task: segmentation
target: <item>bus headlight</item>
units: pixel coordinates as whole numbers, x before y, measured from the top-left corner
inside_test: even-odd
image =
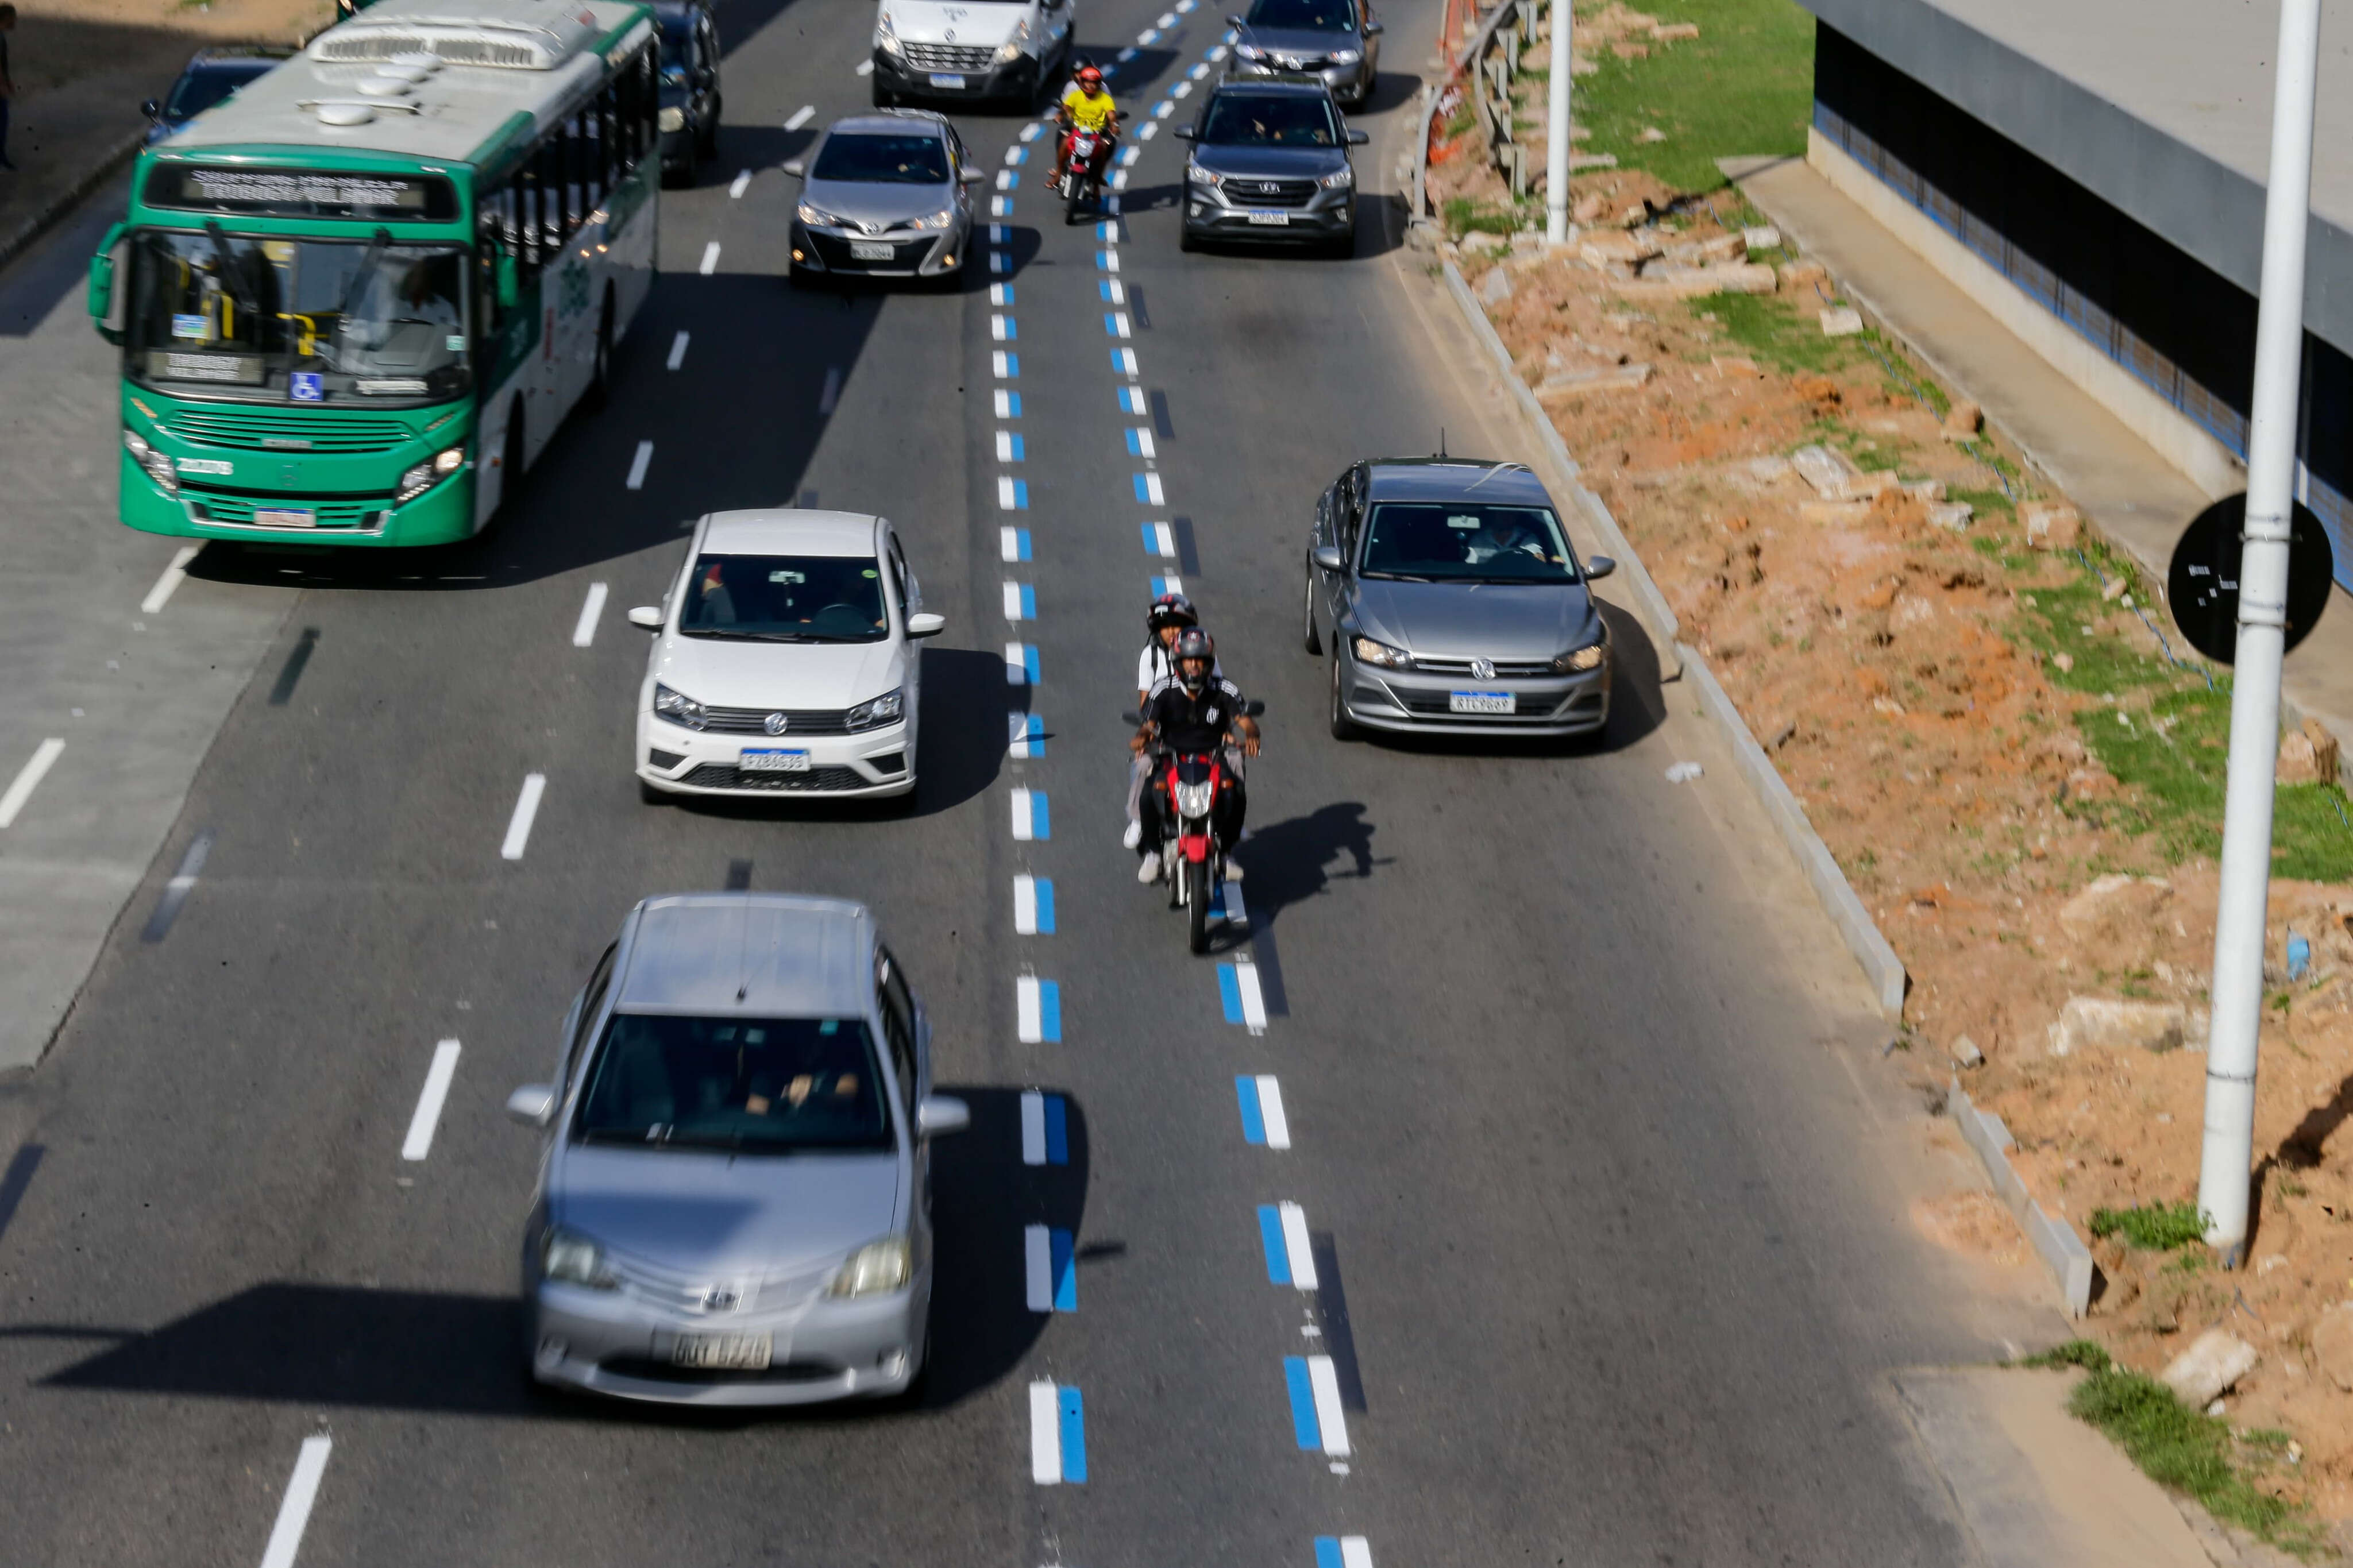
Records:
[[[661,107],[658,112],[658,127],[660,132],[669,133],[682,131],[685,125],[684,107],[678,105]]]
[[[135,431],[126,428],[122,432],[125,447],[146,474],[168,496],[176,497],[178,489],[177,478],[169,458],[158,452]]]
[[[462,443],[438,454],[432,458],[414,465],[403,474],[396,493],[396,504],[411,500],[462,467],[465,459],[466,448]]]

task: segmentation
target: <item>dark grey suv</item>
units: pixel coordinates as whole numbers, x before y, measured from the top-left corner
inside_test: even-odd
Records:
[[[1311,244],[1344,255],[1354,251],[1356,175],[1346,149],[1366,142],[1366,132],[1347,129],[1327,89],[1316,81],[1228,82],[1212,89],[1195,124],[1176,132],[1194,144],[1186,167],[1180,246],[1189,252],[1202,240],[1246,240]]]
[[[1351,739],[1363,729],[1456,734],[1567,736],[1600,731],[1607,723],[1613,663],[1609,635],[1587,585],[1615,569],[1607,556],[1579,564],[1546,489],[1524,465],[1436,458],[1377,459],[1354,465],[1320,497],[1306,558],[1303,643],[1311,655],[1329,650],[1329,724],[1335,738]]]
[[[1228,16],[1237,34],[1228,68],[1228,77],[1243,79],[1302,74],[1319,78],[1341,102],[1355,110],[1368,102],[1377,78],[1378,39],[1384,28],[1361,0],[1255,0],[1247,12]]]

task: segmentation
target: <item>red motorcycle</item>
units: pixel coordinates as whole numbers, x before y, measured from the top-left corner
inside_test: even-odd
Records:
[[[1079,222],[1082,203],[1100,214],[1104,176],[1115,142],[1115,125],[1098,132],[1074,126],[1065,132],[1061,152],[1065,169],[1060,192],[1066,200],[1065,226]]]
[[[1216,754],[1166,754],[1160,779],[1175,829],[1171,840],[1178,853],[1170,869],[1171,907],[1187,910],[1189,950],[1198,955],[1208,949],[1208,910],[1216,873],[1229,847],[1219,840],[1215,825],[1217,802],[1228,783],[1221,758]]]

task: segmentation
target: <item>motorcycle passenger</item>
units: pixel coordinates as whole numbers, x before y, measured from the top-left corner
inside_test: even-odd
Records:
[[[1243,695],[1231,681],[1215,673],[1215,647],[1209,636],[1197,626],[1181,631],[1173,650],[1176,671],[1154,689],[1130,747],[1140,754],[1155,747],[1177,754],[1218,754],[1223,765],[1214,826],[1219,840],[1229,848],[1240,843],[1246,815],[1246,795],[1240,763],[1229,737],[1239,733],[1240,753],[1255,757],[1261,748],[1258,725],[1245,714]],[[1155,882],[1164,872],[1165,848],[1171,837],[1168,805],[1158,790],[1154,792],[1155,807],[1146,820],[1146,835],[1151,849],[1138,871],[1139,882]],[[1237,868],[1222,863],[1215,868],[1219,881],[1238,880]]]
[[[1104,86],[1101,70],[1091,63],[1082,65],[1067,89],[1056,112],[1061,133],[1057,137],[1057,153],[1051,184],[1058,189],[1067,171],[1072,133],[1080,129],[1094,132],[1100,137],[1092,174],[1108,166],[1119,114],[1111,94]]]
[[[1175,673],[1171,650],[1180,632],[1199,623],[1194,605],[1182,594],[1164,594],[1154,600],[1147,613],[1148,639],[1138,658],[1136,706],[1139,712],[1147,705],[1153,688]],[[1140,752],[1134,757],[1125,804],[1127,823],[1122,843],[1129,849],[1137,849],[1143,841],[1139,799],[1152,771],[1152,758]],[[1223,674],[1213,663],[1212,678]]]

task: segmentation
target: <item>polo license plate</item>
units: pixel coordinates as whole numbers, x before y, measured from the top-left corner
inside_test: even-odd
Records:
[[[1270,211],[1253,210],[1247,213],[1247,223],[1251,226],[1287,226],[1291,214],[1282,211]]]
[[[277,509],[257,508],[252,515],[252,521],[255,526],[311,528],[317,526],[317,515],[314,510],[301,509]]]
[[[849,246],[850,256],[854,260],[873,261],[890,261],[896,258],[897,247],[892,244],[852,241]]]
[[[930,86],[936,89],[960,90],[966,89],[967,81],[965,75],[947,73],[934,73],[929,76],[928,80]]]
[[[771,1364],[773,1354],[773,1335],[764,1333],[734,1335],[716,1334],[680,1334],[672,1343],[670,1358],[672,1364],[683,1367],[730,1370],[765,1370]]]
[[[811,769],[810,753],[806,750],[761,749],[746,749],[739,754],[739,770],[744,772],[804,772]]]
[[[1450,691],[1449,710],[1456,714],[1511,715],[1516,711],[1515,696],[1510,692]]]

